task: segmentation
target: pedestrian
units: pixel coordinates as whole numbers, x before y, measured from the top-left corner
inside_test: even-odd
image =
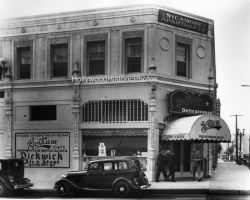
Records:
[[[200,151],[200,150],[198,147],[193,150],[195,151],[192,157],[193,167],[193,181],[195,181],[195,178],[197,172],[198,178],[199,183],[201,180],[202,182],[202,171],[201,173],[202,165],[202,157]]]
[[[159,182],[159,178],[162,171],[164,178],[164,180],[167,181],[167,175],[165,167],[166,165],[166,152],[164,149],[158,154],[157,159],[157,167],[156,178],[156,182]]]
[[[168,175],[167,176],[168,180],[171,175],[171,180],[172,182],[176,182],[175,177],[175,171],[176,165],[175,160],[174,153],[172,153],[168,148],[166,151],[167,164],[166,166],[169,170],[170,171]]]

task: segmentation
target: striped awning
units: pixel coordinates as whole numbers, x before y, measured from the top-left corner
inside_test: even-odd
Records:
[[[200,115],[198,116],[184,117],[167,123],[167,125],[164,130],[162,136],[162,140],[168,140],[166,141],[177,140],[186,140],[214,142],[231,142],[231,134],[229,129],[228,126],[223,119],[218,116],[214,115]]]

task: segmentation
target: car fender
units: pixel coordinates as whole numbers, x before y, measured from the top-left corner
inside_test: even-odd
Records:
[[[55,184],[55,187],[53,188],[57,188],[57,185],[62,182],[65,182],[71,187],[69,188],[76,189],[82,190],[82,188],[76,185],[69,180],[67,179],[62,179],[58,180]]]
[[[126,178],[122,177],[119,178],[117,178],[113,183],[112,185],[113,191],[116,184],[117,183],[121,181],[124,181],[128,183],[132,189],[136,189],[134,190],[138,189],[138,187],[132,183],[132,181]]]
[[[0,180],[6,187],[7,188],[8,188],[9,190],[14,189],[12,188],[8,185],[4,179],[0,178]]]

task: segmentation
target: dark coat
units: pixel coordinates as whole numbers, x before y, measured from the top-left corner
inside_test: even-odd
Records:
[[[173,153],[167,153],[166,158],[167,167],[169,168],[173,168],[176,167],[176,161]]]
[[[159,153],[157,157],[157,165],[158,167],[162,167],[166,165],[166,156],[165,156],[161,153]]]

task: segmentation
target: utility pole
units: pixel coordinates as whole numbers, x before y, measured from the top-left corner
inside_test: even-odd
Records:
[[[242,116],[244,115],[239,115],[235,114],[237,115],[229,115],[231,116],[235,116],[236,118],[236,127],[235,131],[236,135],[236,164],[240,163],[238,161],[238,131],[237,122],[237,118],[238,116]]]

